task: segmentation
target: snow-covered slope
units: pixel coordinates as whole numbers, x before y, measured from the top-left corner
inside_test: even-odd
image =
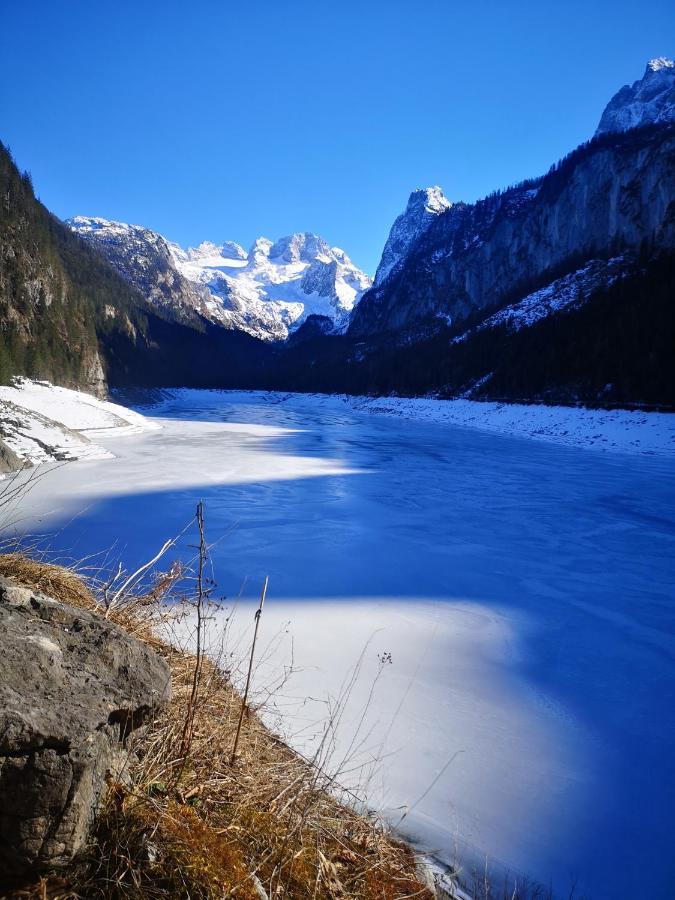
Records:
[[[648,62],[643,77],[632,84],[623,86],[611,100],[605,109],[595,136],[608,132],[618,132],[646,124],[666,122],[675,119],[675,64],[673,60],[662,57],[653,59]]]
[[[485,319],[481,323],[453,339],[453,343],[461,343],[474,333],[503,325],[515,330],[532,326],[537,322],[571,307],[582,305],[595,290],[608,287],[625,274],[626,266],[624,256],[618,256],[608,260],[592,260],[577,270],[552,282],[515,303],[507,306]]]
[[[79,216],[67,221],[71,228],[99,248],[124,276],[141,290],[150,302],[183,318],[191,311],[225,327],[244,331],[264,340],[283,340],[311,314],[329,317],[336,329],[345,327],[350,313],[372,280],[354,265],[343,250],[328,245],[322,238],[310,233],[296,233],[273,242],[263,237],[257,239],[248,253],[234,241],[217,245],[207,241],[186,250],[148,229],[102,219]]]
[[[438,215],[444,212],[452,206],[438,186],[412,191],[405,210],[397,217],[388,236],[374,280],[374,286],[378,286],[389,277],[404,259],[412,247]]]
[[[92,440],[109,434],[120,435],[134,434],[156,427],[141,414],[109,401],[103,400],[86,393],[55,386],[47,382],[19,378],[10,386],[0,386],[0,464],[3,446],[8,449],[16,466],[31,466],[45,462],[111,458],[113,454]]]

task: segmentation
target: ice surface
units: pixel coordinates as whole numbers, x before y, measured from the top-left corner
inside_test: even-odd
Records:
[[[219,593],[239,600],[229,646],[245,648],[261,578],[270,576],[255,683],[258,698],[290,657],[290,639],[299,671],[267,710],[272,722],[283,712],[284,728],[303,751],[312,749],[327,705],[363,652],[362,666],[332,761],[337,768],[345,755],[360,764],[369,801],[443,858],[488,859],[552,882],[564,897],[578,876],[577,895],[602,900],[621,897],[671,898],[675,874],[670,835],[675,796],[673,702],[675,698],[675,461],[672,416],[459,403],[350,399],[187,391],[166,393],[161,403],[148,410],[164,427],[129,438],[99,438],[117,458],[63,467],[36,485],[23,506],[61,554],[122,556],[130,566],[151,556],[168,535],[178,533],[203,497]],[[355,740],[354,730],[381,667],[369,711]],[[613,452],[585,450],[591,440]]]

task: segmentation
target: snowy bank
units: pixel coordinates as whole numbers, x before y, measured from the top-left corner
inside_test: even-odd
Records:
[[[124,435],[137,433],[157,426],[148,422],[144,416],[115,403],[97,398],[86,393],[55,386],[50,383],[19,378],[10,386],[0,386],[0,444],[5,452],[0,452],[0,472],[50,461],[113,458],[113,453],[94,442],[94,438],[109,434]]]
[[[603,409],[480,401],[464,399],[446,400],[430,398],[382,397],[254,391],[239,391],[170,389],[158,392],[151,406],[154,415],[162,415],[163,409],[175,402],[197,401],[200,406],[208,397],[212,406],[221,397],[223,403],[251,403],[287,406],[299,412],[307,402],[309,411],[320,408],[330,412],[346,408],[369,414],[381,414],[434,424],[476,429],[489,433],[540,440],[575,447],[651,455],[675,455],[675,413],[619,409]]]
[[[373,397],[338,395],[311,395],[315,401],[326,403],[339,403],[364,412],[392,415],[438,424],[474,428],[489,432],[547,441],[577,447],[647,454],[675,454],[675,413],[650,412],[620,409],[611,410],[532,404],[499,403],[468,400],[442,400],[429,398]],[[303,395],[289,394],[288,399],[298,399]]]

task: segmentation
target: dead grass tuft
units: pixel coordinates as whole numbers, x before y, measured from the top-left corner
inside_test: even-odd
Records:
[[[92,593],[81,578],[75,572],[68,568],[33,559],[18,552],[0,554],[0,576],[11,577],[22,585],[46,594],[58,600],[80,608],[95,610],[97,605]]]

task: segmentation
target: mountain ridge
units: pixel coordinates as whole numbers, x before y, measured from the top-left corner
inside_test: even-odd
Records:
[[[675,287],[675,112],[669,96],[675,64],[663,56],[648,63],[644,78],[614,94],[599,121],[629,124],[626,128],[604,126],[545,173],[471,203],[448,200],[439,187],[414,190],[391,229],[373,282],[341,251],[310,232],[255,240],[248,251],[235,242],[209,242],[185,250],[152,230],[98,218],[75,217],[67,228],[41,207],[76,278],[81,267],[85,284],[99,296],[85,273],[92,272],[125,296],[83,307],[75,320],[88,339],[71,338],[63,321],[56,330],[68,338],[58,346],[52,321],[57,283],[41,294],[40,278],[49,272],[49,256],[27,260],[22,291],[4,288],[4,339],[17,316],[30,312],[24,343],[29,349],[31,332],[40,336],[40,309],[52,356],[70,355],[70,363],[55,367],[59,377],[111,385],[225,387],[364,393],[406,392],[500,399],[674,404],[675,376],[668,340],[675,344],[671,297]],[[9,349],[15,364],[0,366],[0,378],[48,371]],[[15,251],[11,229],[2,233],[5,264]],[[84,368],[73,375],[79,346]],[[26,184],[16,172],[13,183]]]
[[[337,329],[346,327],[349,314],[372,280],[353,264],[342,248],[332,247],[320,237],[310,232],[297,232],[272,242],[263,236],[255,240],[248,252],[234,242],[214,243],[209,241],[184,249],[151,229],[96,217],[76,216],[66,221],[72,229],[99,249],[130,283],[139,288],[150,302],[180,320],[192,320],[195,313],[214,324],[248,333],[257,338],[270,341],[284,340],[312,314],[329,318]]]

